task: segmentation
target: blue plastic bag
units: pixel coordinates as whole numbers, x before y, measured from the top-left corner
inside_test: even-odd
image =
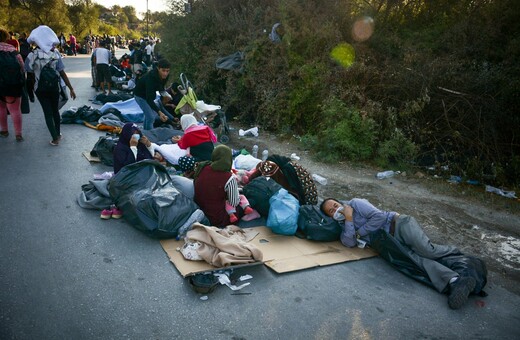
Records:
[[[282,188],[269,199],[270,207],[266,225],[275,233],[283,235],[295,235],[298,225],[299,203],[297,199],[286,190]]]

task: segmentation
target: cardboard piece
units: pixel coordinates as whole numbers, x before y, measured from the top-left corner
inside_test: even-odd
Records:
[[[263,263],[277,273],[282,273],[345,262],[376,256],[376,252],[370,249],[352,248],[348,248],[342,245],[339,241],[329,242],[317,242],[299,238],[295,236],[288,236],[273,234],[270,229],[266,227],[247,228],[259,233],[251,242],[263,252]],[[172,262],[183,277],[194,275],[198,273],[207,272],[223,269],[242,267],[261,264],[261,262],[223,268],[216,268],[203,261],[193,261],[185,260],[180,251],[176,251],[184,244],[183,240],[178,241],[174,239],[161,240],[160,243]]]
[[[97,157],[91,156],[89,151],[85,151],[81,154],[90,162],[101,162],[101,160]]]

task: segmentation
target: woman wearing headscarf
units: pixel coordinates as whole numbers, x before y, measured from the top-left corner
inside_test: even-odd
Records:
[[[212,154],[211,161],[200,162],[195,169],[194,182],[194,200],[199,206],[213,226],[224,227],[235,222],[245,214],[251,215],[251,219],[259,216],[249,205],[245,196],[239,194],[237,177],[232,172],[232,150],[228,147],[224,145],[219,145],[214,150]],[[229,212],[230,207],[236,208],[233,214]]]
[[[137,125],[133,123],[126,123],[123,127],[118,141],[114,149],[113,155],[114,157],[114,174],[118,173],[121,168],[127,165],[146,159],[153,159],[154,149],[154,145],[150,142],[146,136],[143,136]]]
[[[181,126],[184,132],[184,136],[176,136],[172,137],[172,141],[177,143],[180,148],[183,149],[188,150],[188,155],[184,157],[179,158],[179,166],[181,171],[188,172],[193,170],[196,162],[204,161],[208,161],[212,159],[212,153],[214,149],[214,144],[217,140],[216,135],[210,127],[206,125],[198,125],[195,117],[191,114],[185,114],[180,118]]]
[[[47,26],[42,25],[32,31],[27,41],[32,44],[36,44],[37,48],[30,53],[25,61],[25,69],[27,73],[30,85],[28,89],[30,93],[34,90],[43,110],[46,124],[52,138],[50,144],[54,146],[58,146],[61,139],[60,126],[61,117],[59,110],[59,103],[61,87],[65,84],[69,89],[71,98],[75,99],[76,95],[68,78],[64,70],[64,66],[61,55],[56,47],[60,42],[54,31]],[[49,89],[44,89],[40,84],[40,79],[42,74],[42,70],[47,65],[58,74],[60,78],[55,88]]]

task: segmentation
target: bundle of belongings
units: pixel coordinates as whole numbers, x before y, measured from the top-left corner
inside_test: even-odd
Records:
[[[262,252],[256,247],[248,242],[257,235],[250,230],[244,229],[234,225],[230,225],[222,229],[215,227],[203,225],[199,223],[195,223],[190,231],[187,232],[184,245],[180,250],[186,260],[199,261],[203,260],[217,268],[240,264],[253,263],[251,262],[262,261]]]

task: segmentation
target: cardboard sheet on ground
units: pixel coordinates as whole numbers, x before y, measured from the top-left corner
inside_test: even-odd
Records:
[[[348,248],[342,245],[339,241],[331,242],[317,242],[301,239],[295,236],[285,236],[272,233],[269,228],[260,226],[246,229],[255,231],[259,234],[250,242],[263,251],[263,263],[277,273],[282,273],[345,262],[376,256],[378,254],[370,249],[352,248]],[[193,261],[185,260],[181,253],[176,249],[182,247],[184,242],[181,240],[170,239],[168,240],[161,240],[161,244],[171,261],[183,277],[190,276],[199,273],[221,269],[214,267],[203,261]],[[235,268],[254,265],[259,263],[253,263],[245,265],[226,267],[227,268]]]
[[[89,162],[100,162],[102,161],[98,158],[100,157],[91,156],[89,151],[86,151],[82,152],[82,154]]]

